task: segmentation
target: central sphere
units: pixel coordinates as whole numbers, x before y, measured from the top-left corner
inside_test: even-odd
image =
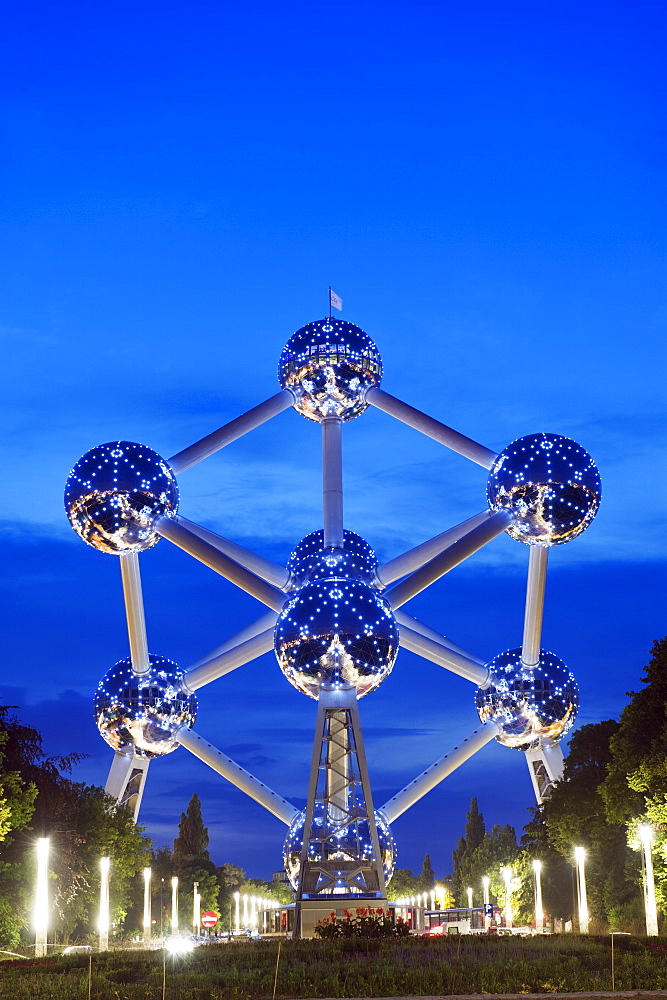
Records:
[[[150,668],[145,673],[137,674],[132,669],[130,658],[123,659],[114,665],[101,680],[94,698],[94,712],[99,731],[105,741],[116,751],[132,757],[151,758],[162,756],[175,750],[180,744],[173,737],[182,726],[190,728],[194,725],[197,711],[197,700],[195,695],[184,690],[182,682],[183,674],[172,660],[149,654]]]
[[[176,515],[178,508],[178,489],[175,477],[168,463],[149,447],[132,442],[118,441],[100,445],[84,455],[68,475],[65,492],[65,506],[71,525],[83,540],[100,551],[116,554],[142,551],[155,545],[160,537],[153,526],[158,517]]]
[[[330,821],[325,829],[324,808],[321,803],[316,803],[313,820],[317,838],[331,838],[327,842],[330,846],[326,857],[322,859],[322,852],[317,850],[317,842],[311,842],[308,857],[308,861],[373,861],[373,851],[368,819],[361,819],[340,829],[340,821]],[[301,854],[304,839],[305,811],[297,815],[291,825],[284,844],[283,855],[285,871],[294,890],[298,892]],[[395,845],[390,827],[381,812],[374,811],[385,881],[385,885],[389,883],[394,872],[396,852]]]
[[[575,678],[564,662],[551,652],[540,650],[538,665],[525,666],[521,660],[522,650],[520,646],[498,654],[488,665],[492,681],[487,688],[479,688],[476,694],[476,705],[480,719],[484,723],[494,720],[501,728],[496,740],[502,745],[521,750],[536,748],[540,743],[557,741],[569,731],[575,721],[579,705],[579,691]]]
[[[326,418],[335,416],[348,420],[362,413],[367,407],[365,396],[367,390],[380,384],[382,372],[382,361],[377,347],[367,334],[357,326],[342,320],[328,317],[308,324],[292,335],[282,352],[279,363],[278,375],[281,387],[292,391],[295,397],[294,409],[309,419],[319,422]]]
[[[293,596],[280,613],[275,630],[275,649],[279,664],[287,679],[300,691],[317,700],[322,689],[354,688],[358,699],[376,689],[391,672],[398,651],[398,628],[388,603],[367,585],[357,580],[336,578],[318,580],[307,584]]]

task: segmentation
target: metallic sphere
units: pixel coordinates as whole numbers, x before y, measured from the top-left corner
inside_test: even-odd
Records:
[[[487,498],[492,511],[506,509],[515,513],[515,520],[507,530],[512,537],[526,544],[546,547],[567,542],[579,535],[593,520],[600,503],[600,477],[596,466],[588,453],[574,441],[556,434],[540,433],[523,437],[511,443],[495,460],[488,479]]]
[[[398,628],[388,603],[368,586],[355,580],[334,578],[320,580],[306,585],[292,597],[281,612],[276,625],[274,643],[279,664],[287,679],[300,691],[317,700],[321,689],[354,688],[358,699],[376,689],[391,671],[398,651]]]
[[[367,409],[365,394],[369,388],[379,386],[382,372],[381,358],[375,343],[358,327],[342,320],[328,317],[308,324],[296,332],[288,341],[280,357],[278,373],[281,386],[291,390],[295,397],[294,407],[304,416],[318,422],[327,417],[337,416],[347,421]]]
[[[290,576],[291,589],[297,589],[306,583],[318,579],[357,579],[371,585],[378,566],[378,560],[372,548],[362,537],[344,528],[343,537],[343,549],[324,548],[324,533],[321,529],[305,536],[290,555],[287,566]]]
[[[327,830],[323,828],[325,812],[322,803],[316,803],[314,815],[314,825],[316,829],[316,836],[324,841],[326,854],[323,859],[320,840],[311,841],[308,860],[317,862],[334,860],[349,861],[361,860],[369,861],[374,858],[368,819],[361,819],[340,829],[340,822],[329,821]],[[301,855],[304,837],[305,811],[297,815],[291,825],[284,844],[283,853],[284,866],[290,882],[294,890],[298,892]],[[396,853],[395,845],[390,827],[381,812],[375,811],[375,819],[386,885],[390,882],[394,872]]]
[[[102,737],[115,751],[137,758],[152,758],[170,753],[179,746],[173,735],[183,726],[190,728],[194,725],[197,709],[197,696],[184,690],[182,682],[183,674],[172,660],[150,654],[150,670],[140,675],[133,673],[130,658],[123,659],[114,665],[101,680],[94,698],[94,712],[97,725]]]
[[[100,551],[114,553],[140,552],[155,545],[160,537],[153,529],[154,521],[161,515],[174,516],[178,509],[178,489],[175,477],[167,462],[154,451],[140,444],[118,441],[98,446],[84,455],[68,475],[65,492],[65,507],[71,525],[84,541]]]
[[[538,664],[529,668],[521,662],[521,647],[498,654],[488,665],[491,675],[491,683],[486,689],[478,688],[476,695],[476,706],[482,723],[494,721],[502,728],[496,740],[503,745],[521,750],[535,748],[543,741],[557,741],[569,731],[575,720],[579,705],[579,690],[573,674],[562,661],[552,653],[541,649]]]

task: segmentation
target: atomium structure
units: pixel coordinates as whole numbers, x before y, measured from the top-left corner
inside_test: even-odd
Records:
[[[150,760],[184,747],[287,824],[284,865],[297,894],[295,935],[307,936],[335,902],[384,904],[396,857],[390,824],[491,740],[525,753],[538,804],[544,800],[563,771],[559,739],[571,728],[578,710],[578,689],[572,673],[556,655],[540,647],[549,547],[572,541],[591,523],[600,503],[600,481],[594,462],[579,444],[554,433],[534,433],[518,439],[497,454],[381,389],[382,365],[379,350],[365,332],[351,323],[329,317],[305,325],[288,340],[278,363],[279,393],[165,461],[147,446],[122,440],[92,448],[76,465],[66,481],[65,504],[72,527],[88,545],[119,558],[127,618],[130,656],[111,667],[99,683],[93,706],[100,734],[115,752],[105,790],[137,815]],[[285,568],[179,515],[177,476],[290,407],[322,428],[323,526],[298,542]],[[343,526],[342,431],[344,422],[362,415],[369,405],[381,410],[487,470],[486,505],[481,512],[381,566],[368,542]],[[306,808],[300,811],[194,731],[198,690],[272,649],[287,681],[318,704]],[[401,646],[472,682],[480,724],[461,742],[378,809],[373,803],[358,704],[390,675]],[[265,604],[270,610],[186,670],[148,650],[138,556],[164,538]],[[522,643],[486,663],[403,610],[411,599],[504,531],[529,549]]]

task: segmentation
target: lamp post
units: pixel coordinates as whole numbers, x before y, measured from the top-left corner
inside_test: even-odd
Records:
[[[542,864],[540,860],[534,859],[532,863],[534,875],[535,889],[535,924],[537,932],[542,933],[544,929],[544,916],[542,898],[541,875]]]
[[[235,932],[238,934],[240,931],[240,892],[234,892],[235,910]]]
[[[652,854],[653,831],[651,826],[644,824],[639,826],[639,833],[645,861],[645,908],[646,930],[647,936],[658,936],[657,912]]]
[[[511,883],[513,874],[510,867],[503,868],[501,873],[504,881],[505,889],[505,926],[509,928],[513,927],[513,914],[511,902]]]
[[[579,930],[581,934],[587,934],[589,929],[589,915],[587,901],[585,874],[585,851],[583,847],[576,847],[574,852],[577,867],[578,881],[578,902],[579,924]]]
[[[173,935],[177,934],[179,928],[178,907],[178,877],[174,876],[171,880],[172,892],[171,928],[171,934]]]
[[[144,877],[144,905],[143,928],[143,936],[144,944],[147,945],[150,943],[152,930],[151,921],[151,867],[145,867],[143,871]]]
[[[49,904],[48,893],[48,877],[50,842],[50,838],[39,838],[37,842],[37,876],[34,905],[35,951],[35,957],[44,957],[47,953],[48,911]]]
[[[468,908],[472,910],[473,906],[473,891],[472,887],[467,887]]]
[[[488,929],[491,923],[491,918],[487,911],[490,902],[489,893],[490,880],[488,876],[483,876],[482,879],[484,911],[484,926]]]
[[[100,860],[100,869],[101,873],[100,890],[99,929],[99,952],[108,950],[109,936],[109,887],[110,857],[102,857]]]
[[[193,882],[193,916],[192,921],[194,934],[198,935],[199,931],[200,915],[200,907],[199,903],[200,897],[199,890],[199,882]]]

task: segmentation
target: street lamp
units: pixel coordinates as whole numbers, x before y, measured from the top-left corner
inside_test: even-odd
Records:
[[[589,929],[589,914],[587,902],[586,884],[585,877],[585,851],[583,847],[576,847],[574,853],[577,866],[578,880],[578,891],[579,931],[583,934],[587,934]]]
[[[544,916],[542,898],[541,876],[542,864],[540,860],[535,859],[532,863],[534,873],[535,889],[535,921],[536,931],[542,933],[544,929]]]
[[[513,915],[511,901],[511,883],[513,875],[511,868],[507,867],[502,869],[501,874],[503,878],[505,887],[505,926],[509,928],[513,927]]]
[[[198,935],[199,931],[200,917],[200,905],[199,882],[193,882],[193,917],[192,922],[195,935]]]
[[[644,824],[639,826],[639,833],[645,861],[645,908],[646,932],[648,936],[658,936],[657,912],[652,854],[653,831],[651,826]]]
[[[108,950],[109,932],[109,887],[110,857],[102,857],[100,860],[100,869],[101,873],[100,890],[99,929],[99,952]]]
[[[48,914],[49,907],[48,890],[48,879],[50,838],[39,838],[37,842],[37,876],[34,905],[35,951],[35,957],[44,957],[47,953]]]
[[[172,936],[176,935],[179,929],[178,906],[178,877],[174,876],[171,880],[172,892],[172,904],[171,927],[171,932]]]
[[[240,892],[236,891],[233,895],[234,895],[235,907],[235,932],[238,934],[240,931]]]
[[[143,871],[144,877],[144,905],[143,928],[143,935],[144,945],[150,944],[151,934],[151,867],[145,867]]]
[[[471,909],[473,908],[473,891],[472,887],[467,887],[468,908]]]

